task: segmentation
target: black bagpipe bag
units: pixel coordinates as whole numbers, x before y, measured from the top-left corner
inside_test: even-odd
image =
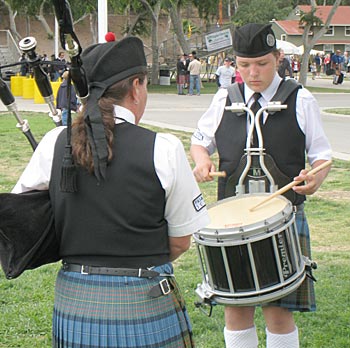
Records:
[[[34,269],[42,265],[55,262],[60,260],[59,253],[59,242],[57,238],[54,226],[54,219],[48,191],[31,191],[23,194],[0,193],[0,263],[7,279],[13,279],[22,274],[25,270]]]

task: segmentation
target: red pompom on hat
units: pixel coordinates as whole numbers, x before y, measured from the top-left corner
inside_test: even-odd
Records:
[[[107,42],[111,42],[116,41],[116,37],[114,33],[112,32],[107,32],[105,36],[106,43]]]

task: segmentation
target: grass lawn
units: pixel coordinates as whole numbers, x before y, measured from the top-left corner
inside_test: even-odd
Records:
[[[295,318],[300,331],[301,347],[308,348],[350,348],[350,235],[349,231],[350,221],[349,209],[350,199],[350,162],[334,160],[333,167],[328,177],[318,192],[309,198],[306,207],[311,233],[313,258],[318,264],[318,269],[313,273],[318,280],[315,284],[318,310],[314,313],[296,313]],[[51,346],[51,315],[53,304],[54,285],[56,273],[60,266],[56,263],[26,272],[17,279],[8,281],[0,271],[0,348],[47,348]],[[197,300],[194,290],[202,280],[194,244],[191,249],[174,263],[175,273],[183,291],[193,326],[197,348],[224,348],[223,332],[224,324],[222,306],[216,306],[210,319],[193,305]],[[30,158],[32,151],[27,139],[16,129],[13,114],[0,112],[0,192],[9,192]],[[44,133],[53,128],[53,124],[46,114],[23,113],[22,117],[28,119],[35,137],[39,142]],[[215,202],[216,181],[200,185],[208,205]],[[256,321],[260,342],[259,348],[265,347],[264,324],[259,307],[256,314]],[[188,153],[190,134],[178,131],[160,130],[175,134],[182,140]],[[160,129],[149,127],[157,131]]]

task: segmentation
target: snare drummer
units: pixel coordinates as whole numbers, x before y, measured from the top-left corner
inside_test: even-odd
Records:
[[[305,185],[294,187],[295,197],[292,202],[297,208],[296,218],[302,253],[310,258],[310,244],[308,228],[303,209],[304,196],[315,193],[328,174],[329,168],[321,171],[315,175],[308,175],[305,169],[305,152],[308,160],[313,169],[331,158],[331,149],[322,127],[318,103],[308,90],[301,87],[291,93],[284,103],[289,107],[270,116],[264,111],[262,131],[266,153],[272,157],[283,174],[293,180],[303,180]],[[220,89],[215,95],[209,108],[198,122],[198,128],[192,136],[191,156],[195,162],[194,174],[198,182],[213,180],[209,172],[217,170],[210,157],[217,148],[220,161],[219,169],[227,171],[227,178],[236,170],[246,144],[248,120],[244,117],[224,110],[225,105],[231,105],[227,89]],[[244,82],[241,92],[248,108],[252,105],[254,92],[262,93],[257,99],[261,106],[266,106],[280,88],[282,80],[277,73],[279,58],[275,37],[270,25],[249,24],[236,29],[233,46],[237,65]],[[298,330],[294,321],[292,311],[316,311],[313,282],[307,277],[297,291],[276,302],[263,305],[262,309],[266,324],[267,348],[292,348],[299,347]],[[226,306],[224,335],[227,348],[258,347],[258,339],[254,322],[255,307],[242,307]],[[219,178],[218,199],[224,198],[226,178]],[[280,188],[279,178],[274,178]]]

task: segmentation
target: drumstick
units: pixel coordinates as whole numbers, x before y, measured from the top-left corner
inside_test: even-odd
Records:
[[[226,172],[224,171],[212,171],[214,172],[209,172],[209,176],[214,177],[226,177]]]
[[[293,181],[290,183],[284,186],[280,189],[273,193],[265,199],[256,205],[249,209],[251,211],[255,210],[258,207],[264,204],[273,198],[277,196],[282,194],[303,181],[299,180],[296,180],[298,181]],[[309,171],[308,174],[315,174],[319,172],[321,170],[331,165],[332,161],[328,160],[315,168]]]

